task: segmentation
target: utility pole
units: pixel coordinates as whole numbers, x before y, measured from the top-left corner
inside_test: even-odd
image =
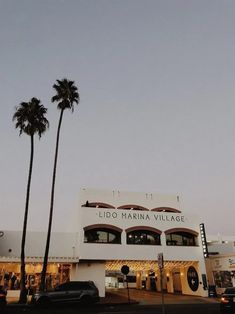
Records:
[[[162,314],[165,314],[165,308],[164,299],[163,282],[163,274],[164,264],[163,253],[159,253],[158,256],[158,266],[160,270],[160,282],[161,288],[162,304]]]

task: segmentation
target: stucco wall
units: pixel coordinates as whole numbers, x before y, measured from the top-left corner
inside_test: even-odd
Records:
[[[52,233],[50,247],[49,256],[56,257],[74,257],[78,256],[78,237],[76,233],[58,233]],[[18,231],[4,231],[4,235],[0,239],[0,256],[11,257],[20,257],[21,242],[22,232]],[[40,257],[44,256],[44,253],[46,241],[46,232],[35,232],[29,231],[27,233],[26,240],[25,255],[32,257]]]
[[[99,290],[99,294],[101,298],[105,296],[105,263],[103,262],[91,262],[93,263],[85,262],[81,262],[81,263],[73,265],[71,273],[71,280],[78,280],[85,281],[89,280],[93,281]]]
[[[198,220],[195,216],[191,216],[180,213],[174,213],[143,211],[136,211],[116,209],[106,209],[96,208],[80,207],[80,221],[81,225],[80,234],[80,241],[79,250],[81,259],[138,259],[142,260],[147,259],[156,259],[159,252],[163,252],[166,259],[175,260],[203,260],[202,249],[200,235],[198,237],[198,246],[193,247],[167,246],[164,232],[169,229],[176,228],[184,228],[192,230],[199,233],[199,224]],[[104,224],[114,226],[122,229],[122,244],[84,243],[84,227],[95,225]],[[151,227],[159,230],[163,232],[161,235],[161,245],[157,246],[145,245],[141,245],[141,251],[139,245],[130,245],[126,244],[126,229],[136,226]]]

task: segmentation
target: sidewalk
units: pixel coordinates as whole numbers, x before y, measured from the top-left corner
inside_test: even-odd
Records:
[[[130,301],[131,304],[148,305],[156,305],[162,303],[162,297],[161,293],[157,292],[142,290],[133,289],[129,289]],[[220,298],[214,298],[191,296],[184,295],[168,294],[164,294],[164,304],[195,304],[216,303],[220,303]],[[128,304],[128,295],[126,289],[115,289],[117,290],[111,289],[106,291],[106,298],[102,299],[100,303],[105,304]]]

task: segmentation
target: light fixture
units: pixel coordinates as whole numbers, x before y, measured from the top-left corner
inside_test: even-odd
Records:
[[[130,260],[129,261],[123,260],[110,260],[112,261],[107,261],[105,265],[106,270],[111,271],[119,271],[121,268],[123,264],[127,264],[131,271],[146,271],[153,270],[156,274],[159,270],[158,265],[155,260],[148,260],[146,261],[142,260],[138,261]],[[168,270],[169,273],[173,268],[187,267],[192,266],[196,262],[192,261],[164,261],[164,268]]]

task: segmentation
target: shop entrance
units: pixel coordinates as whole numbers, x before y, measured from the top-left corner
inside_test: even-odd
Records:
[[[112,271],[106,271],[105,278],[105,288],[108,289],[115,289],[122,288],[124,287],[123,276],[121,273],[122,272]]]
[[[113,288],[117,289],[126,287],[124,277],[121,273],[121,269],[123,265],[127,265],[131,272],[127,275],[128,285],[131,288],[135,288],[139,290],[156,291],[160,293],[161,289],[160,270],[159,270],[157,261],[131,261],[118,260],[114,261],[106,261],[106,288]],[[166,293],[183,294],[182,281],[183,276],[187,275],[187,269],[191,266],[199,263],[195,261],[164,261],[163,280],[163,288]]]
[[[182,294],[182,286],[181,279],[180,270],[178,269],[174,270],[173,270],[172,274],[173,284],[174,293]]]

